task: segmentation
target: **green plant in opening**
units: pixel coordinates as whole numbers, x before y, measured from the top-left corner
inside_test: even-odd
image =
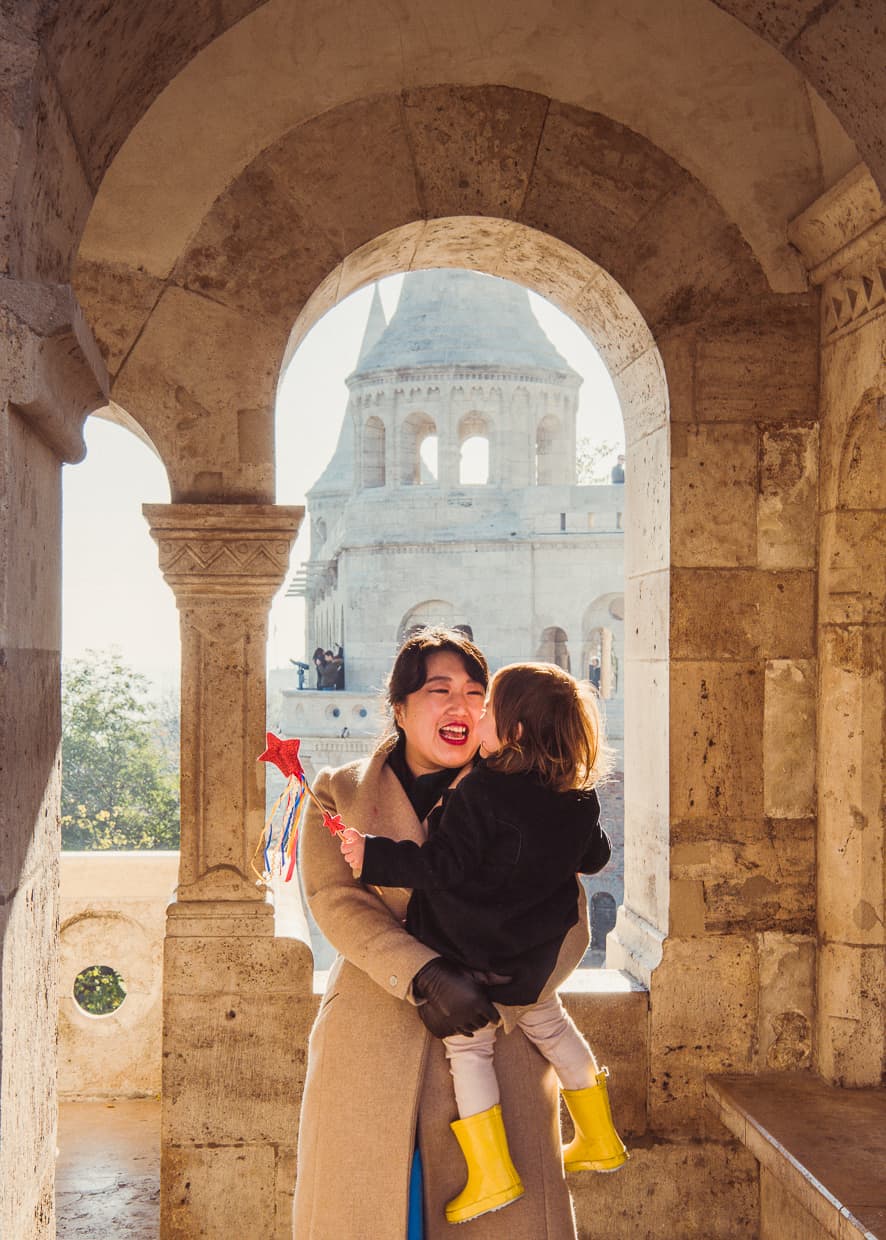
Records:
[[[171,705],[167,702],[160,706],[152,700],[149,680],[126,665],[117,651],[102,651],[66,663],[62,676],[62,844],[65,849],[177,849],[180,815],[177,755],[169,740]]]
[[[75,1000],[80,1008],[89,1014],[98,1016],[111,1014],[121,1006],[126,996],[123,980],[118,972],[109,966],[101,965],[90,966],[79,973],[74,981],[73,992]]]

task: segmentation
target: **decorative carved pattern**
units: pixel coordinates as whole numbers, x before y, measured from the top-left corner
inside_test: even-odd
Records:
[[[202,538],[186,539],[166,538],[158,537],[161,571],[166,575],[257,576],[280,575],[287,571],[290,547],[288,543],[281,541],[271,542]]]
[[[824,340],[829,341],[845,334],[884,312],[886,308],[886,257],[876,260],[867,270],[853,276],[840,276],[829,278],[824,287],[822,297],[822,309],[823,319],[822,332]]]

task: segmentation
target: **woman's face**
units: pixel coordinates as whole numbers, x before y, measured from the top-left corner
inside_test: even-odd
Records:
[[[428,655],[426,662],[427,679],[423,685],[395,707],[395,717],[406,738],[406,762],[415,775],[427,774],[446,768],[458,768],[470,760],[476,752],[478,744],[476,729],[484,704],[485,686],[470,677],[460,656],[450,651],[437,651]]]

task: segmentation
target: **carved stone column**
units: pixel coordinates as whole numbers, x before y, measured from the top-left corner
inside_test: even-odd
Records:
[[[300,940],[274,938],[273,910],[249,865],[264,823],[264,768],[255,760],[264,747],[266,615],[282,581],[304,509],[266,505],[172,505],[147,505],[144,510],[160,552],[161,570],[175,593],[182,620],[182,824],[180,883],[168,912],[164,962],[163,1099],[161,1162],[161,1235],[179,1240],[206,1235],[278,1236],[278,1197],[287,1198],[293,1183],[298,1100],[304,1069],[304,1045],[314,1012],[311,952]],[[229,1192],[234,1175],[239,1189]]]
[[[182,832],[178,901],[263,901],[249,863],[264,822],[264,769],[255,762],[263,747],[266,710],[265,650],[269,607],[286,574],[291,546],[305,510],[267,505],[146,504],[144,511],[159,547],[161,572],[175,593],[181,619],[182,665],[181,736]]]
[[[886,204],[866,168],[858,166],[794,221],[788,235],[806,259],[812,282],[821,288],[821,472],[819,489],[818,734],[817,928],[818,941],[815,1068],[830,1081],[850,1087],[880,1084],[886,1035],[886,926],[884,922],[884,854],[886,850],[883,719],[886,702],[886,572],[884,565],[886,422]]]

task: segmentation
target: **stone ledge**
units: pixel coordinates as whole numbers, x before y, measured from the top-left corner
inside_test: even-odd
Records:
[[[882,1174],[886,1159],[886,1089],[838,1089],[809,1073],[784,1073],[749,1077],[719,1076],[706,1079],[707,1106],[807,1213],[835,1240],[876,1240],[886,1236],[886,1183]]]

